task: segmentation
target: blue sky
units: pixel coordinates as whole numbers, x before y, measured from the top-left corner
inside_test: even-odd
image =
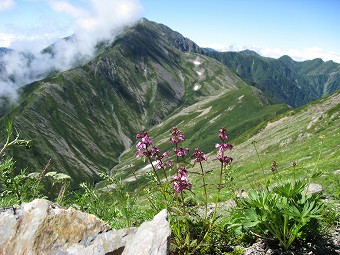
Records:
[[[234,50],[253,49],[262,55],[276,58],[286,54],[297,60],[312,59],[318,57],[328,60],[333,60],[340,63],[340,34],[338,26],[340,25],[340,0],[208,0],[101,0],[0,0],[0,47],[27,48],[38,50],[48,45],[59,38],[75,33],[90,34],[103,35],[111,24],[115,23],[115,27],[138,19],[142,17],[164,24],[194,41],[202,47],[210,47],[220,50]]]

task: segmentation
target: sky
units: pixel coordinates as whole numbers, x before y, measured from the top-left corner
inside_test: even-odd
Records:
[[[17,49],[29,49],[33,51],[38,51],[59,39],[75,33],[82,34],[84,38],[90,38],[95,33],[94,38],[107,36],[109,25],[117,26],[137,20],[142,17],[168,26],[172,29],[179,32],[202,47],[208,47],[223,51],[238,51],[246,49],[252,49],[264,56],[277,58],[283,55],[288,55],[298,61],[320,57],[325,61],[331,60],[340,63],[340,0],[200,0],[0,0],[0,47],[9,47]]]

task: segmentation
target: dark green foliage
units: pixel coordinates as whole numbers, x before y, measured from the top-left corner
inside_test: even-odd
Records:
[[[324,208],[324,204],[317,195],[308,195],[305,190],[308,183],[304,181],[293,181],[276,185],[272,190],[250,191],[248,198],[240,199],[237,202],[238,206],[232,214],[233,221],[231,226],[235,228],[239,231],[250,231],[264,238],[277,240],[286,251],[298,239],[302,240],[309,236],[313,233],[317,232],[318,226],[318,222],[322,217],[322,213]]]

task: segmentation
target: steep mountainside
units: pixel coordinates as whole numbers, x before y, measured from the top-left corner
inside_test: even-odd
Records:
[[[21,138],[32,139],[32,150],[16,149],[13,153],[18,166],[27,167],[29,171],[41,171],[49,159],[53,159],[49,171],[66,171],[76,182],[95,180],[99,171],[106,171],[118,163],[120,154],[131,146],[131,141],[137,132],[161,122],[177,109],[188,106],[209,96],[220,95],[246,86],[238,76],[218,61],[202,55],[180,51],[171,45],[163,33],[154,28],[154,24],[145,20],[126,31],[110,45],[102,49],[98,56],[84,66],[60,73],[22,88],[20,101],[15,109],[2,119],[2,123],[11,118],[15,119],[15,128],[20,131]]]
[[[248,50],[241,52],[221,52],[205,50],[205,54],[214,58],[220,61],[235,71],[238,75],[254,86],[260,89],[273,98],[274,102],[283,102],[295,107],[301,106],[331,93],[340,89],[340,65],[331,61],[324,62],[320,59],[310,60],[312,61],[297,62],[286,56],[276,59],[263,57],[254,52]]]
[[[332,93],[340,88],[340,64],[330,61],[325,62],[321,59],[317,59],[300,62],[293,61],[289,56],[284,56],[278,59],[284,63],[292,70],[300,75],[308,81],[316,91],[318,96],[324,96]]]
[[[147,21],[151,26],[162,34],[165,39],[173,46],[182,51],[200,53],[212,57],[221,62],[236,72],[239,76],[250,84],[265,92],[271,99],[274,103],[285,103],[293,107],[298,107],[330,94],[340,88],[340,64],[330,61],[324,62],[320,59],[311,60],[309,61],[297,62],[286,56],[276,59],[263,57],[253,51],[247,50],[239,52],[220,52],[206,48],[201,48],[191,40],[161,24]]]

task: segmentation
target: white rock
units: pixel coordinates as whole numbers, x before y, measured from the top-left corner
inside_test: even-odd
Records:
[[[96,216],[72,209],[64,209],[47,200],[41,199],[37,199],[29,203],[25,203],[17,208],[9,208],[0,210],[0,254],[31,255],[35,254],[44,255],[74,255],[78,254],[85,255],[124,254],[130,255],[143,254],[168,254],[169,250],[170,227],[167,218],[167,211],[163,210],[154,217],[153,221],[143,223],[139,228],[128,228],[117,230],[113,230]]]

